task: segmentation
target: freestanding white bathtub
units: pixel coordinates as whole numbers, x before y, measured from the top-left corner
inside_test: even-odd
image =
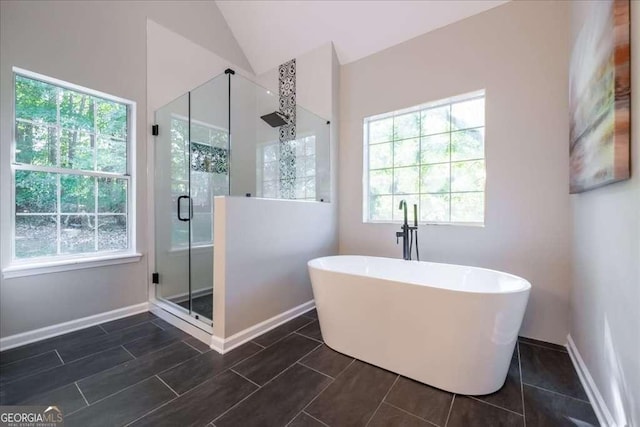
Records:
[[[529,282],[514,275],[476,267],[363,256],[333,256],[311,260],[308,264],[322,335],[327,345],[337,351],[426,384],[451,392],[469,395],[482,395],[498,391],[504,384],[528,299],[531,286]]]

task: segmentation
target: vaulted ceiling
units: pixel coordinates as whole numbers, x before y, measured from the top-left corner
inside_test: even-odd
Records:
[[[218,6],[255,72],[259,74],[275,67],[279,64],[316,48],[328,42],[333,42],[341,65],[349,63],[417,36],[503,4],[507,0],[395,0],[305,0],[266,0],[258,1],[216,0]]]

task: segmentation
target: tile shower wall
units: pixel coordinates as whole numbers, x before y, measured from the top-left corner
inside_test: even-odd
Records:
[[[284,63],[279,66],[279,102],[280,112],[288,117],[289,123],[280,127],[279,131],[280,151],[280,160],[279,164],[280,184],[281,197],[290,199],[295,198],[296,170],[296,156],[295,152],[296,126],[296,58]]]

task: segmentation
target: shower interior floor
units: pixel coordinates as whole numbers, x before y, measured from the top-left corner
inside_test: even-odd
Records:
[[[206,294],[202,295],[192,298],[192,311],[211,320],[214,318],[212,317],[213,311],[213,297],[211,292]],[[189,299],[176,303],[184,308],[188,310],[189,308]]]

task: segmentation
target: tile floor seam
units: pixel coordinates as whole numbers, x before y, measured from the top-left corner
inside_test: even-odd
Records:
[[[318,370],[311,367],[307,365],[300,361],[301,362],[296,362],[299,364],[304,367],[316,372],[322,375],[331,379],[332,380],[336,379],[335,378]]]
[[[265,349],[266,347],[261,344],[258,343],[252,340],[253,341],[249,341],[252,343],[260,347],[262,348],[260,349]]]
[[[560,349],[548,347],[543,345],[538,344],[524,341],[518,341],[519,344],[523,344],[528,345],[547,350],[568,354],[568,352],[569,351]]]
[[[161,324],[156,323],[157,319],[155,320],[150,321],[150,323],[154,324],[156,326],[162,330],[164,331],[168,330],[166,329],[162,326],[161,325]]]
[[[185,344],[191,348],[197,351],[198,351],[199,354],[203,354],[204,352],[201,351],[192,345],[187,342],[186,339],[181,341],[179,341]]]
[[[90,405],[84,394],[78,385],[77,382],[74,382],[74,384],[77,389],[84,400],[88,408]]]
[[[521,399],[523,416],[524,420],[524,426],[522,427],[526,427],[526,413],[524,397],[524,389],[522,371],[522,366],[520,350],[520,342],[516,340],[516,349],[518,356],[518,364],[520,379],[520,385]]]
[[[99,328],[106,334],[109,334],[109,332],[105,330],[103,326],[101,324],[97,324],[99,325],[95,325]]]
[[[548,392],[554,394],[568,398],[584,403],[592,405],[590,401],[579,398],[559,392],[541,387],[533,384],[527,383],[523,381],[522,384],[531,387]]]
[[[177,397],[181,396],[171,387],[163,380],[156,374],[155,377],[156,378],[170,390],[177,396],[175,397]]]
[[[36,375],[41,375],[53,370],[66,366],[89,357],[95,356],[101,353],[113,350],[119,346],[115,346],[99,352],[88,355],[78,359],[76,359],[58,366],[52,367],[51,368],[29,374],[14,380],[3,383],[3,386],[29,378]],[[78,382],[102,372],[113,368],[121,365],[132,360],[128,360],[108,368],[102,371],[83,377],[74,381]],[[70,385],[73,381],[56,388],[49,391],[53,391],[66,386]],[[44,392],[34,395],[44,394],[49,392]],[[45,352],[47,353],[51,351]]]
[[[524,414],[521,414],[509,409],[503,407],[496,404],[485,401],[478,398],[474,396],[469,395],[465,395],[465,397],[470,398],[478,402],[486,404],[505,411],[512,413],[521,417],[524,417]]]
[[[148,415],[149,415],[159,410],[165,406],[179,399],[179,396],[177,396],[173,398],[164,403],[159,406],[148,411],[141,416],[123,425],[123,427],[127,427],[144,418]]]
[[[49,353],[53,351],[57,351],[57,348],[53,348],[40,353],[36,354],[32,356],[29,356],[15,360],[15,361],[4,364],[0,364],[0,367],[5,368],[10,365],[13,364],[37,357],[41,356],[47,353]],[[1,352],[0,351],[0,355],[5,352],[12,350],[13,349],[8,349],[10,350],[5,350]],[[21,346],[19,347],[15,347],[13,348],[18,348],[23,347]],[[28,345],[30,344],[24,344],[26,345],[24,346]]]
[[[112,393],[101,398],[90,404],[90,406],[100,402],[113,396],[121,392],[129,389],[142,383],[143,382],[148,380],[159,374],[150,374],[149,376],[133,384],[127,386]],[[106,371],[102,371],[98,373],[82,379],[76,381],[76,384],[80,382],[95,375],[97,375]],[[78,388],[80,389],[79,384],[78,384]],[[115,367],[120,366],[119,364]],[[110,367],[107,371],[111,369]]]
[[[123,347],[128,344],[132,343],[141,339],[145,339],[149,337],[154,331],[148,334],[127,342],[119,344],[114,344],[114,347],[109,347],[100,351],[82,356],[82,357],[65,362],[68,364],[84,359],[88,357],[94,356],[107,351],[112,350],[118,347]],[[149,354],[162,349],[166,347],[162,347],[162,348],[155,350],[153,352],[147,353]],[[130,355],[134,356],[133,355],[127,351]]]
[[[261,387],[262,387],[261,385],[253,381],[242,374],[238,372],[232,368],[229,368],[230,371],[238,375],[244,379],[255,385],[260,388]]]
[[[382,403],[383,403],[394,408],[407,414],[413,416],[411,417],[417,418],[434,426],[439,427],[441,427],[439,425],[426,419],[421,417],[395,405],[387,401],[383,401]]]
[[[453,394],[446,420],[445,421],[444,427],[447,427],[450,419],[451,414],[455,399],[456,395],[457,394]]]
[[[54,349],[54,351],[60,360],[63,366],[65,364],[64,360],[62,358],[57,349]]]
[[[137,359],[137,357],[133,355],[130,351],[126,349],[126,346],[125,348],[123,343],[121,346],[125,352],[126,352],[135,359]]]
[[[365,427],[369,427],[368,426],[377,413],[379,409],[393,388],[398,381],[401,375],[397,374],[396,373],[396,377],[391,385],[383,397],[373,413],[365,425]]]
[[[297,331],[296,331],[292,333],[301,336],[305,338],[307,338],[320,343],[323,344],[324,344],[324,341],[321,341],[315,338],[302,334]]]
[[[306,411],[303,410],[299,413],[303,413],[313,419],[319,422],[323,425],[327,427],[331,427],[330,426],[321,420],[306,412]]]
[[[216,423],[214,422],[219,419],[256,393],[267,385],[275,380],[286,372],[294,366],[297,362],[301,360],[309,354],[317,349],[320,346],[317,346],[311,350],[298,359],[285,369],[259,387],[251,393],[221,414],[217,417],[210,422]]]
[[[306,412],[306,409],[310,407],[316,399],[334,383],[340,375],[344,372],[353,364],[354,364],[356,359],[354,358],[347,366],[347,367],[340,372],[333,380],[328,383],[326,387],[324,387],[300,412],[300,413],[304,412],[308,414],[310,417],[311,415]],[[326,425],[322,420],[318,419],[318,421],[319,421]],[[312,416],[315,420],[317,418]],[[297,413],[296,417],[299,415]]]
[[[278,339],[272,343],[268,345],[263,345],[256,342],[253,339],[250,341],[264,348],[268,348],[272,346],[286,338],[312,323],[316,319],[308,319],[308,322],[301,326],[301,327],[294,330],[288,333],[284,336]],[[287,321],[282,323],[260,334],[260,335],[254,338],[257,339],[273,331],[289,322],[304,316],[299,316]]]
[[[164,345],[163,346],[141,355],[137,357],[140,357],[145,356],[167,348],[168,347],[177,343],[178,342],[182,342],[177,336],[175,340],[170,340],[165,343],[161,343],[161,344],[166,344]],[[128,342],[120,345],[124,346],[135,343],[137,341],[148,338],[149,336],[147,335]]]
[[[180,395],[183,395],[200,386],[205,382],[211,379],[219,376],[228,371],[231,371],[231,369],[249,358],[257,354],[262,350],[257,352],[249,355],[233,364],[233,365],[229,366],[200,383],[182,392]],[[168,368],[164,370],[157,374],[158,376],[162,375],[170,370],[182,365],[204,354],[210,353],[208,351],[204,353],[197,354],[190,358],[178,364]]]

